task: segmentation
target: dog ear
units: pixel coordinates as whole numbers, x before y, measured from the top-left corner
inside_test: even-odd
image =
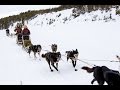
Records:
[[[77,48],[76,51],[78,52]]]
[[[118,57],[120,56],[116,55],[117,58],[120,58]]]

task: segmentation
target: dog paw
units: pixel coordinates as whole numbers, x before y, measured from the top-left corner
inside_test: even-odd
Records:
[[[76,68],[75,71],[78,71]]]
[[[53,72],[53,70],[50,71]]]

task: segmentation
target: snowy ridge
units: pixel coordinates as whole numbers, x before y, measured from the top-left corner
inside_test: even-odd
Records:
[[[72,12],[73,8],[71,9],[69,9],[56,12],[49,13],[41,15],[38,15],[37,18],[36,18],[33,20],[31,21],[35,23],[28,22],[31,24],[42,26],[50,25],[54,26],[60,23],[67,23],[67,22],[69,23],[71,21],[77,20],[77,22],[92,21],[102,21],[106,22],[111,21],[115,21],[119,19],[119,17],[120,16],[116,15],[116,10],[115,8],[111,8],[111,10],[107,11],[103,10],[102,12],[101,10],[93,11],[89,13],[86,12],[85,14],[79,14],[81,15],[75,18],[74,17],[73,15],[72,17]],[[111,15],[111,20],[110,17],[110,13]]]
[[[20,14],[21,12],[25,12],[29,10],[38,10],[52,8],[61,6],[59,5],[1,5],[0,8],[2,8],[0,11],[1,12],[0,17],[1,18],[7,17],[11,15],[11,16],[14,15]]]

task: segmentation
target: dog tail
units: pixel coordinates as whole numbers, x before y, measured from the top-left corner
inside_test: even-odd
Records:
[[[93,68],[90,68],[86,66],[83,66],[81,69],[85,70],[89,73],[93,72]]]

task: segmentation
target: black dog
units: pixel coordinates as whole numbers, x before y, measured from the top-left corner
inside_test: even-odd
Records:
[[[52,44],[51,46],[52,52],[56,52],[57,50],[57,44]]]
[[[74,68],[75,68],[78,57],[79,52],[78,52],[77,48],[76,50],[70,51],[66,51],[67,55],[67,62],[69,58],[70,59],[72,60],[72,64]],[[77,71],[77,69],[74,70]]]
[[[100,85],[104,85],[105,80],[103,75],[102,68],[99,66],[95,66],[97,67],[90,68],[86,66],[85,66],[81,68],[85,70],[89,73],[90,73],[94,72],[93,73],[94,78],[91,82],[92,85],[94,82],[94,81],[98,81],[96,82]]]
[[[6,36],[9,36],[10,34],[9,29],[6,29]]]
[[[30,46],[29,46],[28,50],[29,56],[32,50],[34,54],[34,56],[36,59],[36,54],[37,52],[40,58],[40,53],[42,49],[41,45],[32,45]]]
[[[105,82],[105,80],[108,85],[120,85],[120,76],[118,71],[114,70],[112,70],[106,67],[107,66],[103,66],[99,67],[101,66],[95,66],[97,67],[90,68],[86,66],[85,66],[81,68],[85,70],[89,73],[92,73],[93,72],[94,79],[91,81],[91,85],[92,83],[93,85],[94,81],[98,81],[96,82],[100,85],[104,85]]]
[[[51,65],[58,71],[58,63],[61,58],[61,53],[60,52],[53,53],[53,52],[47,52],[48,53],[42,54],[42,57],[45,58],[49,65],[49,68],[50,68],[51,72],[53,71],[51,67]],[[54,64],[56,63],[56,66]],[[50,65],[50,64],[52,64]]]
[[[101,67],[102,69],[103,75],[105,79],[105,81],[106,81],[108,85],[115,85],[119,86],[120,84],[120,73],[118,71],[114,70],[112,70],[106,67],[107,66],[103,66]]]

